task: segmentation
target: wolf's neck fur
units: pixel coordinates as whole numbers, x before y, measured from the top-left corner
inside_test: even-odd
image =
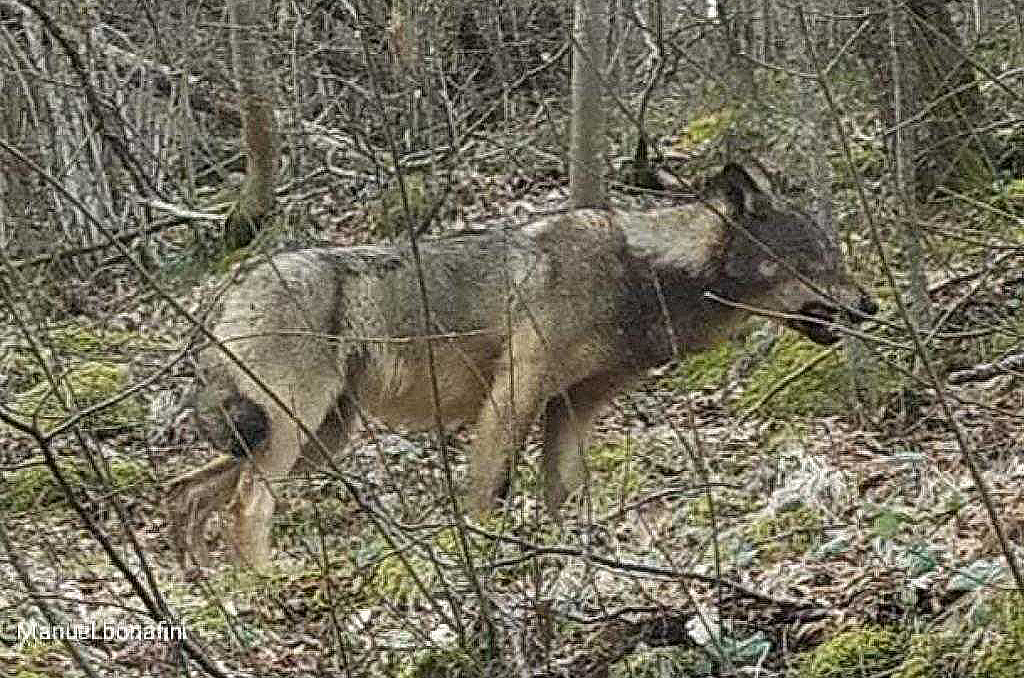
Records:
[[[730,243],[730,235],[719,214],[699,203],[650,213],[643,218],[632,218],[625,230],[629,254],[633,260],[638,292],[629,302],[635,307],[631,319],[646,328],[641,339],[638,332],[631,333],[634,357],[637,363],[647,368],[658,366],[680,356],[708,349],[726,338],[750,314],[721,304],[704,296],[709,291],[727,299],[747,299],[751,293],[739,282],[731,279],[725,273],[725,259]]]

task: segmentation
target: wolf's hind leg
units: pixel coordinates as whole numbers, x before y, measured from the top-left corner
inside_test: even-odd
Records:
[[[343,383],[333,372],[333,366],[325,366],[323,371],[304,374],[305,379],[294,378],[288,384],[276,387],[272,384],[268,384],[285,404],[292,404],[288,411],[265,399],[262,405],[268,413],[268,437],[265,444],[253,451],[251,462],[244,464],[231,507],[235,523],[232,539],[237,554],[244,562],[257,569],[264,567],[270,558],[270,535],[275,498],[271,483],[287,478],[303,448],[315,445],[301,429],[317,432],[328,417],[328,412],[338,400],[337,394]],[[314,457],[321,458],[316,451]]]

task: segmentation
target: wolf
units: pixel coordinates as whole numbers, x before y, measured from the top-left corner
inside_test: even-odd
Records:
[[[268,560],[274,499],[267,482],[287,476],[304,449],[339,449],[361,416],[410,429],[430,428],[438,415],[445,424],[472,423],[476,433],[468,459],[468,510],[475,517],[486,515],[503,493],[511,454],[522,446],[532,424],[543,413],[542,473],[546,505],[553,516],[584,479],[587,432],[594,420],[616,395],[636,384],[652,368],[716,345],[757,308],[772,313],[816,343],[828,345],[840,340],[839,322],[856,323],[877,312],[874,300],[849,277],[834,232],[799,213],[780,208],[744,167],[729,163],[711,183],[706,197],[688,204],[642,212],[584,209],[549,215],[520,226],[489,229],[420,241],[417,253],[410,246],[318,248],[279,254],[253,269],[225,295],[222,315],[211,331],[214,341],[198,356],[196,421],[215,449],[227,453],[206,466],[172,483],[172,526],[179,553],[202,552],[201,528],[212,511],[228,508],[235,518],[231,540],[240,559],[258,568]]]

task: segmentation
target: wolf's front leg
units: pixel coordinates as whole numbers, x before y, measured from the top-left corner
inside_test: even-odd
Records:
[[[489,397],[484,403],[478,418],[476,435],[469,461],[470,487],[468,509],[473,518],[482,519],[488,515],[508,483],[512,455],[523,446],[528,431],[546,397],[548,362],[542,359],[544,354],[538,342],[524,342],[514,343],[517,357],[513,365],[507,355],[501,358],[501,366],[495,373]]]
[[[583,456],[588,444],[589,434],[594,420],[616,395],[625,388],[628,379],[618,374],[606,374],[592,377],[551,398],[547,404],[545,414],[545,430],[542,462],[545,487],[545,497],[549,513],[556,521],[560,521],[560,508],[566,498],[576,490],[585,480],[585,460]]]

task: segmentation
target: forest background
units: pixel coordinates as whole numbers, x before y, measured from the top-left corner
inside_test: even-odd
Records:
[[[1013,0],[811,0],[659,0],[448,2],[163,2],[0,0],[0,635],[0,667],[10,676],[597,676],[1006,677],[1024,675],[1022,392],[1024,361],[1024,6]],[[211,457],[179,403],[189,386],[196,328],[236,264],[292,248],[429,238],[479,223],[496,227],[568,205],[575,190],[597,190],[613,208],[638,209],[686,200],[727,160],[755,165],[781,199],[837,226],[854,273],[883,304],[878,318],[835,348],[823,349],[769,324],[752,323],[719,349],[661,369],[602,419],[590,458],[589,499],[561,526],[540,510],[531,441],[503,519],[481,531],[452,519],[445,476],[431,438],[372,426],[328,469],[316,469],[282,485],[274,571],[260,575],[232,567],[217,537],[209,568],[182,572],[167,537],[167,482]],[[186,640],[47,639],[25,630],[78,624],[143,629],[184,628]],[[570,97],[570,72],[598,64],[601,72]],[[570,188],[570,170],[583,166],[598,180],[588,189]],[[572,130],[596,129],[590,151],[573,142]]]

